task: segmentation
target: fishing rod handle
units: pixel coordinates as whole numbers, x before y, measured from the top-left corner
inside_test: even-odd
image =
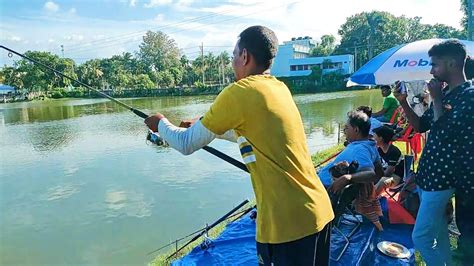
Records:
[[[216,149],[209,146],[204,146],[202,149],[218,157],[244,171],[248,173],[249,173],[249,171],[245,164],[227,155]]]
[[[141,111],[137,109],[133,108],[130,109],[130,110],[137,115],[142,118],[146,119],[146,118],[150,116]]]

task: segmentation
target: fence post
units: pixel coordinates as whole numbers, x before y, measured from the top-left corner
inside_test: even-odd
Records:
[[[340,126],[341,128],[340,123],[338,123],[338,133],[337,144],[341,143],[340,142],[340,133],[341,131]]]

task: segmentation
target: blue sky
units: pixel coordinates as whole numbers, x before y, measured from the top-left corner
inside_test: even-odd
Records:
[[[363,11],[370,11],[374,10],[387,11],[395,15],[421,16],[424,23],[443,23],[460,29],[461,14],[459,0],[339,0],[326,1],[314,0],[273,1],[255,0],[198,1],[194,0],[48,0],[0,0],[0,43],[21,52],[29,50],[45,50],[61,55],[61,44],[64,48],[64,55],[73,59],[80,63],[88,59],[109,57],[126,51],[131,52],[137,51],[142,36],[148,30],[161,30],[175,40],[183,53],[194,59],[199,53],[199,45],[203,43],[205,52],[231,51],[238,34],[248,26],[259,24],[268,26],[276,32],[280,42],[299,36],[310,36],[317,38],[324,34],[332,34],[337,36],[337,30],[347,17]],[[0,51],[0,65],[11,62],[4,51]]]

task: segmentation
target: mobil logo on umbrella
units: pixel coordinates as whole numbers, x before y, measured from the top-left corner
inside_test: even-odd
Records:
[[[427,66],[431,65],[431,62],[425,59],[411,60],[407,59],[403,60],[399,59],[400,60],[396,60],[393,66],[394,68],[401,67],[412,67],[423,66]]]

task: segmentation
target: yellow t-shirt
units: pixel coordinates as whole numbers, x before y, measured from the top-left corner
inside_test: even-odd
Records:
[[[231,129],[235,130],[243,160],[251,174],[252,183],[256,197],[258,213],[257,218],[257,241],[261,243],[282,243],[296,240],[320,231],[334,216],[328,195],[316,174],[307,147],[306,138],[300,114],[286,85],[274,77],[265,75],[255,75],[240,80],[230,85],[221,92],[201,121],[204,126],[214,133],[220,135]]]

